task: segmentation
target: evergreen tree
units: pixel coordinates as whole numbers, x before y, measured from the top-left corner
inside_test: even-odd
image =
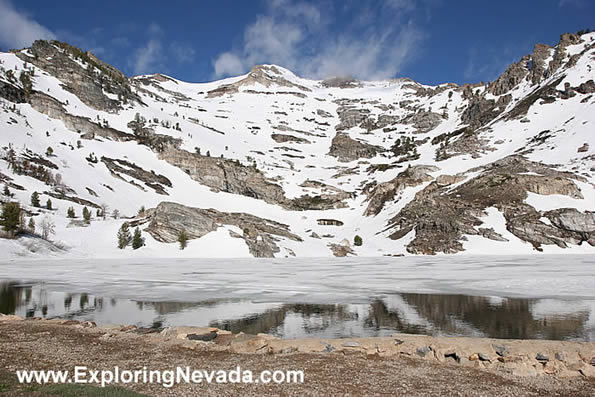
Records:
[[[89,224],[90,222],[91,217],[91,213],[85,205],[82,212],[85,223]]]
[[[179,232],[177,241],[178,241],[180,245],[180,249],[183,250],[187,247],[187,243],[188,237],[187,232],[184,230],[186,229],[183,229]]]
[[[4,185],[3,195],[9,197],[11,197],[11,195],[8,185]]]
[[[46,207],[48,210],[52,210],[52,203],[50,199],[48,199],[46,203]]]
[[[68,208],[67,213],[67,217],[70,218],[75,218],[75,211],[73,207],[72,206]]]
[[[46,150],[46,155],[47,157],[51,157],[53,154],[53,149],[52,147],[48,147]]]
[[[39,207],[40,205],[39,195],[36,191],[32,193],[31,198],[31,204],[35,207]]]
[[[35,233],[35,222],[33,218],[34,217],[31,217],[28,224],[28,228],[31,233]]]
[[[13,235],[18,230],[20,221],[20,215],[21,211],[19,203],[8,202],[3,205],[2,209],[2,213],[0,217],[0,222],[4,228],[5,231]]]
[[[132,248],[136,250],[144,245],[144,238],[142,238],[142,235],[140,229],[137,227],[134,232],[134,235],[132,241]]]
[[[146,211],[144,204],[143,206],[141,206],[138,212],[138,216],[143,216],[145,215],[145,211]]]
[[[354,238],[354,245],[357,246],[362,246],[363,242],[362,237],[358,235],[357,234]]]
[[[118,242],[118,247],[119,249],[123,249],[128,245],[130,244],[132,238],[130,232],[129,228],[129,224],[128,222],[124,222],[119,230],[117,234]]]

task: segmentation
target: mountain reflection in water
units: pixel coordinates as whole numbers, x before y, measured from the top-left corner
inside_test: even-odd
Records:
[[[594,340],[595,332],[593,310],[595,302],[580,300],[501,298],[461,295],[401,293],[371,298],[369,303],[313,304],[283,303],[261,303],[243,300],[217,300],[197,302],[154,302],[104,298],[82,293],[65,293],[48,290],[43,284],[27,284],[5,282],[0,284],[0,313],[17,314],[27,317],[57,317],[93,321],[104,324],[132,324],[157,327],[176,325],[212,326],[238,333],[267,333],[287,338],[308,337],[347,337],[386,336],[395,333],[404,333],[451,336],[469,336],[517,339]]]

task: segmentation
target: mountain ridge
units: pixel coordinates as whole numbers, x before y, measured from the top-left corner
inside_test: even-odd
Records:
[[[534,52],[511,65],[493,83],[457,85],[451,82],[429,87],[406,78],[369,82],[346,78],[307,80],[278,65],[257,65],[244,75],[207,83],[187,83],[162,74],[127,77],[92,54],[60,42],[37,41],[28,49],[0,54],[1,125],[5,128],[0,159],[0,179],[13,193],[25,211],[37,223],[46,216],[56,224],[54,239],[69,249],[50,255],[290,256],[397,255],[469,252],[509,253],[594,251],[595,230],[593,174],[594,164],[592,127],[595,89],[593,68],[595,33],[581,35],[563,34],[557,47],[536,44]],[[117,249],[115,235],[123,220],[95,214],[89,225],[66,216],[71,205],[79,217],[83,206],[115,210],[145,231],[146,246],[134,251]],[[34,255],[21,239],[0,242],[8,247],[5,256]],[[45,210],[27,205],[33,190],[54,201],[57,209]],[[192,238],[188,250],[178,251],[171,237],[185,229]],[[158,215],[170,211],[186,215],[168,218]],[[364,240],[362,245],[353,244],[356,234]],[[82,240],[98,234],[94,244]],[[138,214],[141,205],[149,209]]]

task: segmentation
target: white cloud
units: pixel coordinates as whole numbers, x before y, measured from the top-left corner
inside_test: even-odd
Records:
[[[54,39],[55,35],[50,30],[33,20],[30,16],[23,12],[16,9],[9,0],[0,0],[0,43],[11,48],[21,48],[30,46],[36,39]]]
[[[244,64],[240,58],[236,55],[230,52],[226,52],[219,55],[213,65],[215,72],[216,76],[234,76],[239,75],[243,73],[245,68]]]
[[[159,39],[151,38],[146,44],[146,45],[137,49],[132,60],[132,65],[134,75],[153,73],[156,72],[156,69],[161,66],[162,56],[162,45]]]
[[[266,14],[258,16],[254,22],[245,28],[242,46],[222,53],[213,61],[214,73],[216,77],[242,74],[256,64],[265,63],[275,63],[307,77],[322,78],[339,75],[349,75],[364,79],[379,79],[394,77],[414,53],[416,48],[423,38],[423,34],[412,21],[405,21],[395,15],[389,24],[369,23],[363,32],[354,28],[352,32],[348,23],[344,23],[345,27],[342,33],[332,35],[327,27],[332,23],[332,12],[323,12],[318,8],[309,3],[280,0],[271,0]],[[413,0],[389,0],[385,7],[379,10],[361,9],[362,12],[383,12],[388,9],[401,16],[415,7]]]
[[[192,47],[175,42],[170,44],[169,49],[172,54],[175,58],[178,63],[183,63],[192,61],[194,59],[196,52]]]
[[[306,74],[318,78],[323,78],[331,76],[352,76],[375,80],[393,77],[400,71],[403,65],[412,55],[414,50],[424,36],[412,23],[408,23],[399,32],[387,31],[381,35],[376,32],[371,33],[366,36],[356,40],[346,37],[341,38],[337,41],[327,44],[324,48],[324,52],[316,55],[309,59],[304,70]]]
[[[167,73],[169,68],[166,66],[175,63],[180,64],[190,62],[195,59],[196,51],[186,44],[174,41],[166,42],[166,33],[162,27],[157,23],[153,22],[146,27],[145,34],[147,40],[145,44],[137,48],[131,55],[128,60],[128,66],[134,75],[161,73]],[[130,42],[126,41],[121,44],[129,46]]]

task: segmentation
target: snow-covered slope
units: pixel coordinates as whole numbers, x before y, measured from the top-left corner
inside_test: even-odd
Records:
[[[595,252],[594,184],[595,62],[595,33],[563,36],[558,47],[536,46],[535,52],[509,68],[495,83],[460,87],[450,83],[431,88],[406,79],[370,82],[336,79],[316,81],[301,78],[276,65],[256,65],[248,75],[202,84],[187,83],[160,74],[126,78],[112,67],[63,43],[36,42],[31,49],[0,54],[0,179],[15,197],[2,196],[5,201],[17,200],[38,226],[45,216],[57,225],[51,239],[66,249],[59,249],[30,237],[0,240],[1,256],[35,255],[115,257],[124,256],[184,256],[197,257],[379,255],[468,252],[477,253],[585,252]],[[125,220],[141,227],[147,244],[138,250],[117,248],[116,233]],[[180,250],[174,239],[182,226],[191,236],[187,250]],[[30,206],[32,192],[39,192],[42,208],[50,197],[53,210]],[[169,203],[191,207],[168,217]],[[80,220],[84,205],[94,214],[89,225]],[[493,199],[499,189],[520,192]],[[97,207],[108,206],[106,219],[97,215]],[[78,218],[67,217],[68,207],[73,207]],[[268,221],[277,222],[276,231],[267,230]],[[217,210],[212,213],[189,211],[193,208]],[[363,245],[353,245],[356,234],[362,238]],[[141,205],[148,211],[138,216]],[[574,212],[556,210],[575,207]]]

